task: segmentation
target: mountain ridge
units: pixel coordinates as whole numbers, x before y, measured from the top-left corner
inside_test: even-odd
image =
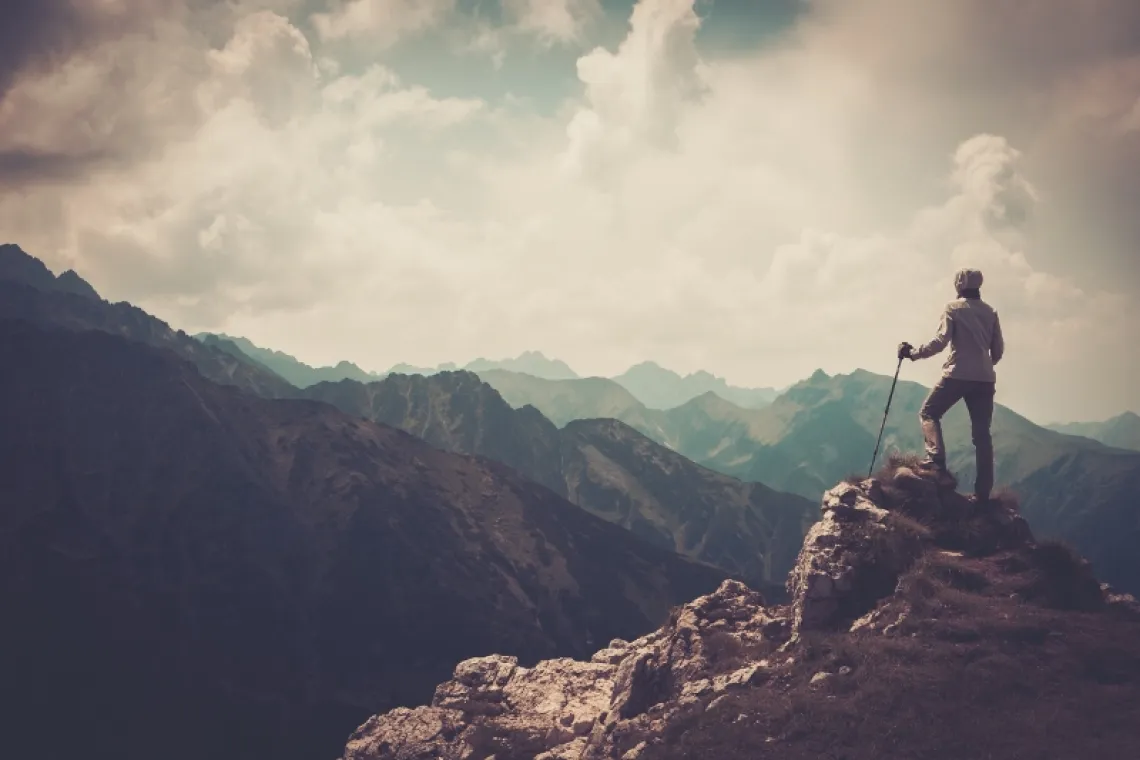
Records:
[[[343,414],[327,404],[304,399],[267,399],[205,379],[193,362],[108,332],[43,328],[21,320],[0,319],[0,422],[0,492],[12,497],[0,516],[0,599],[8,615],[0,637],[0,669],[22,700],[10,710],[7,748],[34,751],[66,712],[70,730],[53,736],[53,753],[110,757],[150,757],[157,745],[169,759],[332,756],[348,731],[376,709],[423,700],[454,658],[505,646],[523,659],[588,653],[610,637],[637,635],[663,620],[670,605],[716,587],[726,574],[641,541],[494,461],[445,453],[404,432]]]
[[[809,522],[810,503],[793,495],[779,493],[759,483],[744,483],[695,464],[619,422],[607,419],[573,421],[560,429],[531,405],[514,408],[481,376],[464,370],[430,376],[396,375],[366,385],[352,382],[325,383],[306,389],[306,396],[333,404],[345,412],[398,427],[448,451],[485,456],[502,462],[596,515],[623,526],[644,540],[717,566],[770,588],[787,570]]]
[[[744,388],[731,385],[724,379],[702,370],[684,376],[650,361],[645,361],[631,367],[621,374],[611,378],[628,390],[649,408],[665,410],[675,408],[694,398],[710,392],[732,403],[745,408],[759,408],[771,402],[779,393],[773,388]]]
[[[200,333],[194,337],[204,341],[222,339],[230,341],[251,358],[265,364],[300,388],[324,381],[335,382],[345,378],[365,382],[392,374],[427,375],[464,370],[481,374],[487,372],[512,373],[549,381],[576,381],[611,382],[623,388],[648,409],[660,410],[672,408],[704,394],[713,393],[743,408],[763,408],[780,393],[773,388],[744,388],[729,385],[724,379],[702,370],[683,376],[651,361],[641,362],[615,377],[581,376],[561,360],[548,358],[541,351],[527,350],[516,357],[497,360],[478,358],[463,365],[447,361],[434,367],[422,367],[404,363],[395,364],[386,372],[367,372],[351,362],[343,361],[328,367],[312,367],[283,352],[261,347],[246,339],[218,333]]]
[[[1130,410],[1109,419],[1098,422],[1083,422],[1051,424],[1046,427],[1057,432],[1089,438],[1109,446],[1136,451],[1140,451],[1140,416]]]
[[[20,320],[44,327],[60,328],[72,331],[97,331],[124,336],[141,343],[173,353],[195,364],[205,376],[216,382],[236,386],[267,398],[284,398],[295,394],[295,389],[279,376],[241,354],[235,354],[196,341],[180,330],[174,330],[164,321],[127,302],[111,303],[103,299],[79,275],[55,277],[41,261],[14,245],[0,246],[0,319]]]
[[[322,381],[333,381],[345,378],[366,382],[377,377],[375,373],[369,372],[350,362],[342,361],[333,366],[315,367],[306,364],[283,352],[259,347],[247,339],[219,333],[198,333],[194,338],[208,345],[216,345],[231,353],[235,350],[285,379],[297,388],[304,388]]]

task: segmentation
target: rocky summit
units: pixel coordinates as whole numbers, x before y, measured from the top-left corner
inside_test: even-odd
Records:
[[[462,661],[428,706],[399,709],[371,718],[351,736],[341,760],[662,760],[678,758],[833,758],[1055,758],[1132,756],[1140,734],[1140,604],[1096,580],[1087,563],[1062,544],[1036,541],[1011,495],[980,505],[917,472],[906,458],[894,458],[874,479],[841,483],[823,496],[821,517],[808,534],[787,582],[790,601],[776,606],[738,581],[725,581],[716,591],[674,609],[665,626],[634,641],[614,640],[587,660],[553,659],[523,668],[515,658],[494,655]]]

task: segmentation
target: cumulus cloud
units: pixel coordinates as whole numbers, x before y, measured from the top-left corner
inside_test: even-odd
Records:
[[[68,192],[66,206],[58,205],[59,192],[54,184],[3,198],[0,216],[16,239],[43,241],[59,255],[87,264],[96,282],[109,283],[111,292],[149,304],[161,301],[175,318],[207,324],[242,310],[270,311],[303,308],[335,291],[346,278],[364,282],[359,270],[376,266],[368,257],[392,248],[393,255],[417,255],[400,247],[419,233],[402,230],[428,223],[420,205],[386,204],[374,194],[400,177],[381,179],[375,175],[414,163],[434,132],[467,119],[484,106],[478,99],[438,99],[379,65],[355,74],[325,76],[315,64],[305,35],[286,18],[264,9],[239,17],[219,48],[181,44],[176,56],[193,64],[183,69],[182,97],[194,106],[172,127],[167,127],[157,151],[124,166],[108,166]],[[46,111],[56,106],[52,98],[67,101],[53,85],[76,75],[64,69],[45,79],[30,80],[20,98]],[[25,141],[42,141],[45,150],[88,136],[71,134],[75,123],[55,123],[62,132],[56,136],[28,125]],[[161,110],[168,98],[164,88],[150,87],[135,95],[130,113]],[[387,161],[383,131],[409,129],[399,155]],[[81,82],[71,102],[84,105],[88,82]],[[108,140],[124,139],[117,129],[107,129]],[[108,116],[123,118],[122,109],[106,108]],[[155,119],[141,118],[150,130],[160,128]],[[155,44],[181,41],[168,35]]]
[[[565,161],[571,172],[607,168],[622,155],[643,147],[664,147],[673,142],[682,108],[700,89],[697,68],[700,60],[695,45],[695,34],[700,24],[692,0],[658,0],[639,3],[634,7],[630,22],[630,32],[615,53],[599,47],[577,60],[578,75],[584,86],[586,104],[574,116],[567,128],[569,140]]]
[[[599,20],[603,12],[600,0],[502,0],[503,13],[522,31],[537,35],[539,39],[548,44],[579,42],[593,23]]]
[[[1134,2],[1095,0],[1099,15],[1081,11],[1087,4],[812,0],[798,24],[761,50],[703,51],[693,0],[639,0],[619,45],[588,49],[592,3],[507,3],[502,25],[467,18],[452,3],[247,1],[193,13],[168,9],[144,35],[127,31],[70,47],[59,59],[20,68],[0,106],[0,230],[57,267],[76,267],[109,296],[129,298],[181,326],[243,334],[316,363],[350,359],[379,370],[401,360],[424,365],[542,348],[587,373],[613,373],[648,357],[685,372],[705,368],[738,382],[783,386],[814,371],[892,370],[896,343],[928,339],[960,266],[978,266],[1007,326],[1011,352],[1002,369],[1001,400],[1040,418],[1095,417],[1139,405],[1132,331],[1140,286],[1126,279],[1140,234],[1128,195],[1140,173],[1140,145],[1134,128],[1136,48],[1128,30]],[[468,45],[511,65],[504,41],[522,33],[586,47],[576,65],[579,93],[553,111],[533,111],[524,100],[440,95],[403,74],[382,50],[449,22],[482,31]],[[907,368],[917,380],[933,380],[936,362]],[[1097,366],[1098,393],[1089,394],[1089,366]],[[346,41],[374,52],[341,54]]]

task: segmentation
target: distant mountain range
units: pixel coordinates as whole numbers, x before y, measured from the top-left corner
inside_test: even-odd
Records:
[[[613,380],[597,377],[558,381],[539,378],[526,374],[495,369],[478,372],[479,377],[497,390],[510,405],[517,408],[531,404],[552,422],[560,427],[579,419],[613,418],[628,422],[631,417],[648,408],[630,392]]]
[[[1114,447],[1140,451],[1140,416],[1132,412],[1127,412],[1103,422],[1084,422],[1049,425],[1050,429],[1061,433],[1086,437]]]
[[[611,381],[542,381],[515,373],[493,372],[480,374],[513,406],[531,405],[556,422],[613,416],[694,462],[743,481],[756,482],[815,500],[829,485],[851,474],[866,475],[892,378],[861,371],[832,377],[820,372],[788,389],[764,409],[742,409],[710,392],[672,410],[651,410]],[[1140,524],[1135,519],[1135,494],[1140,493],[1140,454],[1044,428],[999,405],[995,413],[994,430],[998,483],[1018,492],[1025,514],[1039,535],[1065,538],[1093,562],[1099,574],[1122,587],[1140,590],[1140,563],[1132,548],[1140,539]],[[899,381],[884,438],[883,451],[922,451],[917,412],[928,390],[915,382]],[[947,414],[944,424],[951,465],[967,490],[973,486],[974,458],[966,410],[961,405]]]
[[[517,357],[498,360],[476,359],[462,366],[450,362],[441,364],[435,367],[419,367],[407,364],[397,364],[390,369],[387,374],[401,374],[431,376],[438,373],[465,370],[474,372],[499,369],[523,373],[539,378],[556,380],[575,379],[579,376],[565,363],[556,359],[549,359],[539,351],[525,351]]]
[[[193,337],[208,345],[214,346],[232,355],[244,356],[278,375],[297,388],[304,388],[320,382],[350,379],[366,382],[381,376],[368,372],[349,362],[343,361],[332,367],[313,367],[304,363],[285,353],[257,346],[245,338],[229,336],[223,334],[199,333]]]
[[[611,379],[632,393],[642,403],[650,408],[663,410],[677,407],[694,398],[711,393],[743,408],[761,408],[772,402],[780,392],[773,388],[744,388],[731,386],[723,379],[704,371],[700,371],[684,376],[651,362],[643,362],[632,367],[624,373]]]
[[[305,396],[330,403],[343,411],[405,430],[444,450],[499,460],[598,516],[622,526],[651,543],[715,565],[777,596],[805,533],[818,516],[816,505],[807,499],[775,491],[758,483],[745,483],[697,465],[614,419],[577,420],[560,429],[531,405],[513,409],[496,390],[473,373],[462,371],[431,375],[392,375],[382,381],[365,384],[347,380],[307,387]],[[528,375],[492,370],[484,375],[528,378],[529,382],[548,383]],[[600,378],[558,381],[574,387],[597,385]]]
[[[639,403],[648,408],[661,410],[673,408],[702,395],[713,393],[743,408],[763,408],[780,393],[774,388],[744,388],[731,386],[723,379],[703,371],[684,376],[651,362],[643,362],[613,378],[582,378],[563,361],[549,358],[537,351],[527,351],[517,357],[498,360],[476,359],[462,366],[448,362],[431,368],[398,363],[385,373],[369,372],[350,362],[344,361],[330,367],[312,367],[285,353],[261,347],[244,338],[212,333],[200,333],[194,337],[224,351],[241,354],[280,376],[298,388],[305,388],[320,382],[337,382],[344,379],[366,382],[397,374],[431,376],[439,373],[463,370],[477,373],[492,372],[509,372],[552,381],[576,380],[584,382],[586,387],[608,380],[599,387],[610,387],[609,382],[625,390]]]

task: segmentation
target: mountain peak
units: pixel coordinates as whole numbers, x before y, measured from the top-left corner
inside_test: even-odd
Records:
[[[73,270],[67,270],[57,277],[41,260],[29,254],[17,244],[0,244],[0,280],[14,281],[47,292],[67,292],[93,299],[101,300],[96,290]]]
[[[475,372],[480,372],[498,369],[512,371],[550,380],[578,379],[579,375],[564,362],[560,360],[547,358],[541,351],[528,350],[513,358],[498,360],[490,360],[480,357],[468,363],[463,369]]]
[[[710,413],[717,417],[726,412],[734,412],[738,413],[743,411],[740,407],[723,398],[714,391],[710,390],[695,397],[678,408],[682,408],[699,409],[707,413]]]
[[[767,405],[778,395],[773,388],[742,388],[729,385],[726,380],[705,370],[698,370],[684,376],[648,360],[635,365],[613,379],[632,393],[649,408],[666,410],[680,407],[695,398],[708,392],[712,392],[738,406],[750,409],[758,409]]]
[[[646,360],[633,365],[624,374],[630,374],[640,372],[651,372],[671,375],[680,378],[680,374],[661,365],[651,360]]]
[[[1036,543],[1012,500],[976,508],[961,495],[919,475],[906,460],[895,459],[873,480],[841,483],[822,498],[822,518],[808,534],[788,581],[790,604],[769,606],[762,595],[733,580],[679,608],[661,629],[633,641],[614,640],[586,661],[554,660],[523,668],[514,657],[484,656],[459,663],[451,680],[439,686],[430,706],[399,710],[370,719],[350,737],[343,760],[481,756],[490,745],[503,757],[672,760],[684,757],[818,757],[825,746],[846,746],[852,759],[878,757],[882,737],[894,733],[890,747],[895,756],[929,756],[949,738],[967,756],[1002,755],[1011,736],[1022,746],[1039,729],[1041,712],[1095,715],[1118,704],[1121,696],[1090,679],[1071,679],[1069,668],[1103,661],[1106,683],[1126,684],[1132,701],[1140,694],[1134,673],[1140,654],[1136,636],[1140,605],[1097,584],[1086,563],[1057,545]],[[1112,722],[1072,719],[1049,740],[1053,756],[1079,756],[1089,740],[1123,753],[1132,743],[1140,708]],[[938,732],[918,716],[940,714]]]
[[[1131,411],[1127,411],[1102,422],[1080,422],[1049,425],[1051,430],[1069,435],[1075,435],[1090,438],[1112,447],[1140,451],[1140,416]]]

